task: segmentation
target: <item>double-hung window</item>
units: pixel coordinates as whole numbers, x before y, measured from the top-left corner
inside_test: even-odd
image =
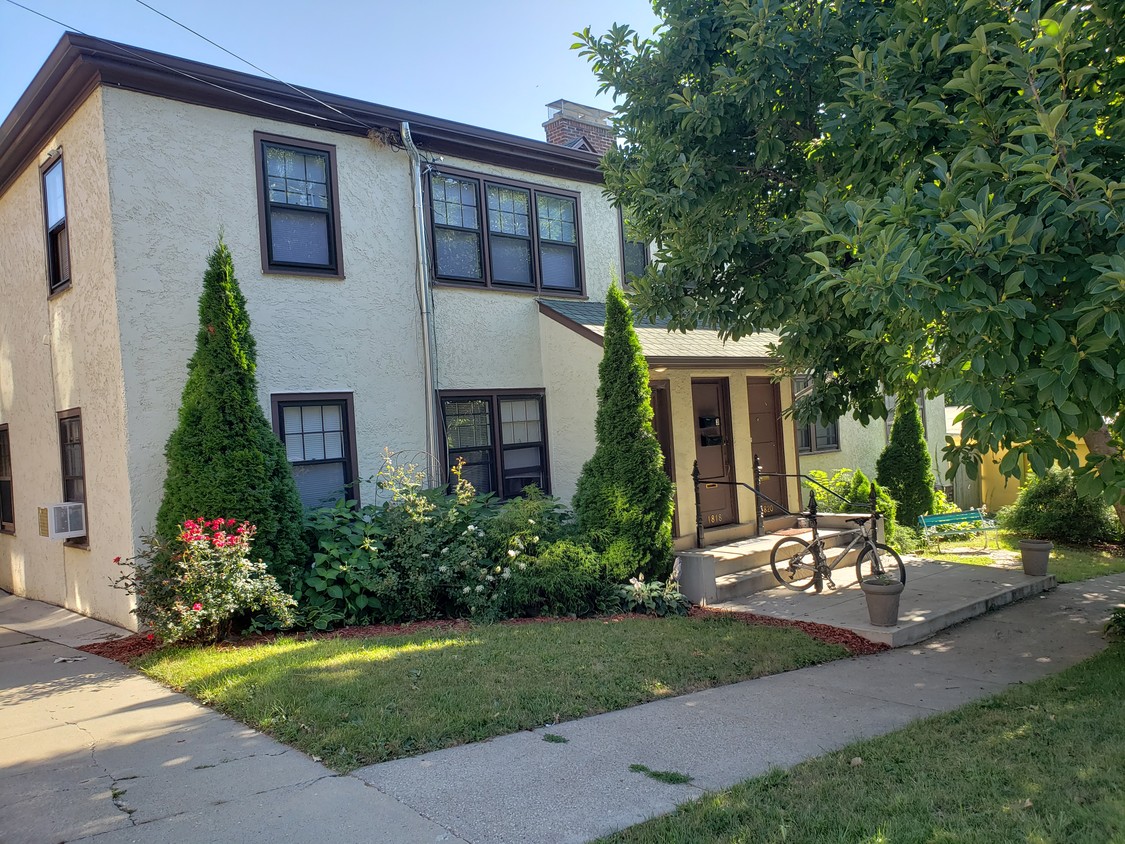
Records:
[[[897,397],[893,395],[885,395],[884,399],[887,410],[887,414],[885,418],[885,432],[888,443],[891,436],[895,414],[897,407]],[[919,395],[917,399],[923,430],[923,435],[927,436],[926,411],[925,400],[924,395]]]
[[[340,223],[336,171],[335,148],[331,146],[255,133],[263,272],[343,277],[340,255]]]
[[[45,216],[48,284],[50,294],[66,288],[71,282],[71,275],[63,160],[60,155],[46,164],[42,172],[42,185]]]
[[[491,287],[577,294],[582,292],[578,194],[458,173],[434,172],[429,179],[434,275],[440,281],[476,283]]]
[[[0,532],[11,533],[15,532],[11,453],[8,424],[0,425]]]
[[[622,212],[620,216],[623,266],[623,279],[625,284],[629,284],[632,278],[643,275],[650,261],[648,244],[639,240],[632,239],[631,228],[626,214]]]
[[[63,487],[63,501],[85,503],[87,499],[84,460],[83,432],[80,408],[58,412],[59,437],[61,456],[61,468]],[[67,540],[69,544],[86,545],[86,536],[75,539]],[[85,524],[89,525],[89,516],[87,512]]]
[[[348,393],[333,394],[307,394],[273,395],[272,400],[275,429],[284,444],[302,504],[307,508],[332,506],[341,500],[359,500],[356,472],[356,457],[352,395]]]
[[[838,420],[834,420],[822,425],[819,421],[796,425],[798,452],[806,454],[829,451],[836,451],[840,449]],[[795,393],[800,393],[808,389],[811,382],[807,376],[798,376],[793,379]]]
[[[463,394],[443,393],[442,400],[447,464],[450,468],[462,461],[462,477],[473,485],[479,493],[495,493],[505,498],[519,496],[525,487],[533,485],[549,493],[543,397],[541,393]]]

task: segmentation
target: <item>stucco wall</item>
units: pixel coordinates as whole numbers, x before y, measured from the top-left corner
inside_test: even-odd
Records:
[[[830,475],[840,468],[858,468],[874,479],[876,463],[887,443],[886,426],[884,420],[874,420],[865,427],[850,415],[839,418],[839,430],[840,450],[813,454],[804,454],[800,456],[801,471],[806,473],[813,469],[824,471]],[[941,456],[945,443],[946,424],[944,400],[940,397],[926,400],[925,408],[926,438],[936,477],[943,485],[950,482],[945,479],[947,463]]]
[[[0,587],[119,624],[132,625],[129,596],[109,585],[118,572],[111,559],[133,551],[125,450],[124,402],[114,280],[114,262],[101,91],[95,91],[41,151],[0,200],[0,226],[5,244],[0,253],[0,323],[0,421],[10,425],[16,536],[0,535]],[[57,411],[81,408],[90,548],[72,547],[38,536],[37,507],[63,500]],[[59,146],[63,150],[67,219],[72,269],[72,287],[48,299],[47,290],[43,208],[38,167]]]
[[[196,306],[208,257],[221,231],[232,253],[257,343],[259,398],[268,415],[271,393],[353,392],[360,478],[369,477],[379,468],[384,447],[413,456],[425,449],[423,388],[409,164],[406,155],[369,140],[163,100],[112,89],[105,94],[118,272],[134,518],[139,530],[153,526],[166,470],[163,449],[174,424],[198,325]],[[337,147],[344,280],[262,273],[253,132],[258,130]]]

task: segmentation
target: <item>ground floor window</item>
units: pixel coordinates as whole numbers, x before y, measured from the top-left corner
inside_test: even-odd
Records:
[[[62,481],[63,485],[63,502],[86,503],[86,491],[82,421],[80,408],[58,412],[58,418]],[[85,546],[88,539],[84,536],[67,540],[68,544]]]
[[[0,425],[0,532],[15,532],[14,519],[13,488],[10,444],[8,424]]]
[[[289,394],[272,396],[274,428],[285,447],[302,504],[307,508],[332,506],[341,500],[359,500],[356,472],[357,461],[354,434],[354,413],[351,393]]]
[[[834,420],[826,424],[815,422],[804,424],[796,424],[798,452],[804,454],[808,454],[826,451],[835,451],[840,449],[838,420]],[[794,394],[799,394],[811,388],[811,379],[806,376],[798,376],[793,379]]]
[[[485,393],[443,392],[441,402],[446,448],[446,466],[450,467],[463,460],[462,476],[481,493],[495,493],[504,498],[518,496],[526,486],[533,485],[549,493],[547,465],[544,402],[542,392]]]

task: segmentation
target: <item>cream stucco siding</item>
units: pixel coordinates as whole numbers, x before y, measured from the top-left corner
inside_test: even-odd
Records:
[[[353,392],[360,478],[370,477],[379,468],[384,447],[413,456],[425,450],[424,405],[409,166],[406,154],[365,139],[178,103],[125,91],[106,91],[106,116],[118,267],[123,358],[130,430],[129,457],[135,523],[142,529],[152,528],[165,474],[163,447],[174,425],[198,324],[196,306],[208,257],[221,233],[230,247],[257,343],[259,399],[268,414],[271,393]],[[262,273],[253,134],[256,130],[337,147],[344,280]]]
[[[0,300],[9,303],[0,316],[0,422],[8,423],[12,452],[16,535],[0,535],[0,587],[120,624],[133,624],[128,595],[109,586],[118,571],[112,558],[131,555],[132,532],[121,365],[102,93],[96,90],[41,149],[35,160],[0,199],[0,231],[4,231],[5,247],[0,253]],[[89,548],[74,547],[38,536],[36,508],[63,499],[57,411],[81,409]],[[72,281],[70,288],[48,299],[42,198],[38,166],[60,146],[63,154]]]

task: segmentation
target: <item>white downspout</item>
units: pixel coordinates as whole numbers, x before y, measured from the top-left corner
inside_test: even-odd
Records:
[[[404,145],[410,155],[415,216],[417,263],[416,277],[422,337],[423,373],[425,396],[425,413],[427,464],[427,484],[432,487],[442,484],[442,475],[439,459],[441,444],[437,438],[435,395],[435,381],[434,336],[432,308],[432,289],[430,284],[426,240],[426,233],[422,189],[422,170],[420,154],[412,139],[409,123],[404,121],[401,125],[401,134]]]

